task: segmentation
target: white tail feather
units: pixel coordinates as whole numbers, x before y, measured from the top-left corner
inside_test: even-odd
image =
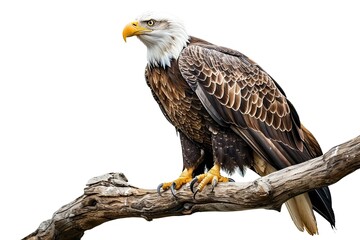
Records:
[[[304,229],[311,235],[318,234],[316,219],[313,211],[311,202],[308,194],[305,193],[288,200],[286,203],[285,203],[292,219],[297,228],[301,231],[304,231]],[[260,176],[264,176],[276,171],[274,167],[269,164],[258,155],[255,152],[254,157],[254,164],[253,166],[255,170]]]
[[[306,193],[299,195],[291,199],[290,199],[285,203],[292,219],[297,228],[301,231],[304,231],[304,228],[310,235],[318,234],[317,224],[316,221],[313,210],[312,209],[312,204],[309,197],[307,193]]]

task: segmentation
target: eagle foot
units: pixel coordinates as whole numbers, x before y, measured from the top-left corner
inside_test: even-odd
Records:
[[[160,196],[161,196],[161,190],[165,191],[169,189],[174,197],[176,197],[175,190],[177,190],[181,188],[184,185],[188,183],[192,180],[192,176],[193,168],[186,168],[177,179],[171,182],[167,182],[159,184],[157,188],[157,191]]]
[[[194,195],[193,194],[194,200],[197,193],[202,191],[206,185],[211,184],[212,190],[213,191],[216,186],[218,182],[234,182],[234,180],[233,179],[221,176],[220,171],[220,166],[219,164],[215,164],[207,173],[196,176],[190,183],[190,188]],[[194,186],[197,182],[199,184],[198,185],[194,191]]]

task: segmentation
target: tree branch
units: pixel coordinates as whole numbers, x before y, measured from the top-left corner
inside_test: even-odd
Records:
[[[85,231],[95,227],[107,221],[115,219],[131,217],[141,217],[147,220],[169,216],[185,215],[205,211],[236,211],[260,208],[279,210],[282,204],[290,198],[307,191],[335,183],[345,176],[360,168],[360,135],[350,141],[335,147],[322,156],[303,163],[276,172],[251,182],[219,184],[213,191],[206,187],[203,192],[197,194],[195,199],[187,186],[176,192],[176,198],[168,191],[159,196],[156,191],[137,188],[128,184],[126,177],[121,173],[111,173],[89,180],[83,194],[72,202],[62,207],[54,213],[53,218],[42,223],[36,231],[24,238],[28,240],[43,239],[55,239],[59,240],[66,239],[81,239]]]

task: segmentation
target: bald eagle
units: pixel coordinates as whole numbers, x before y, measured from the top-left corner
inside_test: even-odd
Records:
[[[145,73],[146,81],[154,97],[168,121],[174,125],[180,136],[183,159],[183,170],[180,176],[173,181],[162,183],[158,188],[164,190],[170,189],[173,191],[190,182],[191,188],[196,184],[195,194],[200,191],[208,184],[215,186],[217,182],[227,182],[232,179],[220,175],[220,170],[224,170],[232,174],[236,168],[243,172],[246,168],[250,168],[261,176],[313,158],[323,154],[315,137],[302,125],[295,109],[277,82],[255,62],[238,51],[216,45],[195,37],[188,35],[182,23],[174,18],[150,13],[146,13],[127,25],[123,31],[123,39],[135,36],[147,46],[147,62]],[[323,187],[295,197],[287,201],[286,205],[295,224],[300,231],[306,230],[311,235],[319,233],[313,209],[326,219],[334,228],[335,220],[329,188]]]

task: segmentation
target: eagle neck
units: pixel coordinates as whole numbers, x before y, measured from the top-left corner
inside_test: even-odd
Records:
[[[167,34],[162,33],[162,34],[158,33],[158,35],[152,33],[151,37],[146,35],[139,35],[138,37],[147,47],[147,59],[149,64],[153,66],[166,68],[167,67],[171,67],[172,59],[177,59],[180,55],[182,50],[188,45],[189,41],[189,37],[183,29],[179,27],[175,30]]]

